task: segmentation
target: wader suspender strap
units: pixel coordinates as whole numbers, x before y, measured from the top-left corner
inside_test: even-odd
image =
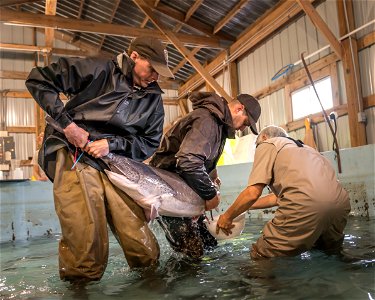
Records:
[[[290,137],[285,137],[290,140],[291,140],[299,147],[303,147],[304,145],[304,143],[300,140],[296,140]]]

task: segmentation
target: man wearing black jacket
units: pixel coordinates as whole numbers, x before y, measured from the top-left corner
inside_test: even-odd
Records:
[[[61,128],[60,133],[47,125],[43,147],[40,151],[39,162],[48,176],[54,183],[55,208],[61,224],[62,236],[59,246],[59,266],[61,279],[72,281],[82,280],[100,280],[106,267],[108,256],[108,242],[107,221],[121,246],[130,267],[143,267],[155,264],[159,256],[159,247],[153,234],[147,226],[143,210],[126,195],[111,184],[103,171],[100,158],[111,152],[142,161],[151,156],[158,146],[162,135],[164,113],[160,87],[157,83],[159,75],[174,78],[168,67],[167,52],[160,41],[151,37],[141,37],[133,40],[129,48],[128,54],[120,54],[115,59],[90,58],[61,58],[55,63],[43,68],[34,68],[26,81],[26,86],[37,102],[55,122]],[[59,96],[60,92],[67,95],[69,99],[65,107]]]
[[[224,145],[227,138],[234,138],[235,130],[244,130],[248,125],[253,133],[257,134],[256,124],[261,112],[261,108],[257,100],[252,96],[245,94],[238,95],[236,99],[229,103],[215,93],[193,92],[190,97],[194,110],[177,122],[164,136],[159,148],[150,161],[150,165],[178,173],[186,182],[205,202],[206,210],[211,210],[217,207],[220,201],[218,191],[215,185],[215,178],[211,178],[210,174],[216,173],[216,165],[223,151]],[[209,234],[201,216],[196,220],[189,218],[168,217],[162,216],[158,220],[166,235],[167,239],[174,250],[194,258],[198,258],[203,255],[205,249],[209,249],[217,245],[217,241]]]

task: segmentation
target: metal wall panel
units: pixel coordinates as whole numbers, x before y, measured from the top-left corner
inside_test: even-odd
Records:
[[[12,127],[13,126],[35,126],[36,122],[35,123],[34,104],[33,99],[7,98],[7,107],[6,126]]]
[[[373,0],[357,0],[353,2],[355,21],[355,27],[359,27],[365,24],[374,19],[375,13],[375,1]],[[372,25],[368,27],[361,31],[357,34],[357,38],[361,37],[375,30],[375,26],[373,23]]]
[[[164,105],[165,116],[164,119],[164,127],[165,127],[174,122],[181,114],[180,110],[178,105]],[[163,89],[164,93],[162,96],[163,100],[165,98],[177,98],[178,94],[179,93],[175,90],[164,90]]]
[[[359,52],[359,58],[360,72],[361,82],[362,94],[364,97],[375,94],[375,45],[372,46],[363,50]]]

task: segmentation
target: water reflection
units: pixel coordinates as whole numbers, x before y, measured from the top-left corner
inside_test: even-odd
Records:
[[[19,243],[0,244],[1,257],[0,298],[31,299],[113,299],[117,298],[138,299],[270,299],[368,299],[375,296],[374,281],[375,245],[374,240],[375,220],[356,219],[352,218],[349,221],[344,242],[344,249],[340,255],[327,255],[319,251],[308,251],[296,257],[253,261],[249,258],[249,247],[255,242],[264,223],[258,220],[250,220],[243,235],[234,240],[222,242],[218,248],[209,253],[200,261],[190,259],[171,251],[167,242],[163,239],[164,235],[156,230],[156,234],[160,239],[161,257],[158,267],[145,270],[130,270],[126,264],[121,249],[113,237],[110,243],[110,255],[107,269],[101,281],[73,285],[59,280],[57,264],[57,239],[45,238]]]

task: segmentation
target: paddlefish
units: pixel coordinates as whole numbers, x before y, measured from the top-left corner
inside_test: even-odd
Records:
[[[126,157],[110,153],[103,160],[110,169],[105,171],[110,181],[134,200],[137,204],[143,208],[148,219],[152,220],[159,215],[178,217],[192,217],[202,215],[205,209],[205,202],[196,192],[189,187],[181,177],[174,173],[154,167],[138,162]]]

